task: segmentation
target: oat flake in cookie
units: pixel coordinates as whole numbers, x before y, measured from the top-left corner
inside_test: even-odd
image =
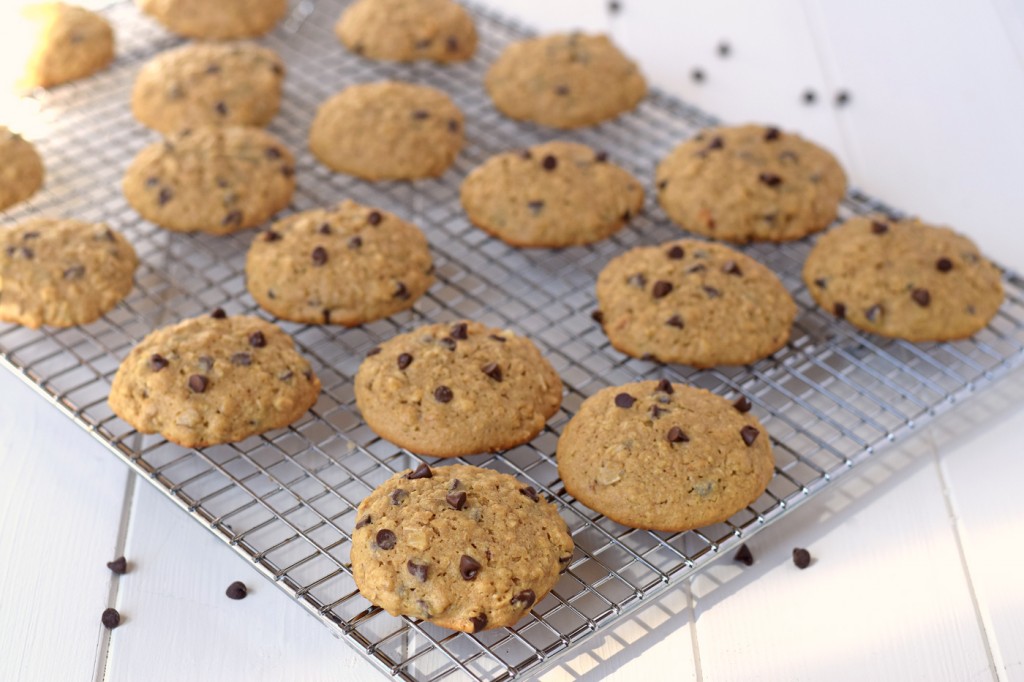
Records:
[[[557,373],[532,342],[507,330],[490,328],[475,322],[458,321],[425,326],[394,337],[372,351],[362,363],[355,378],[355,400],[366,423],[380,436],[415,453],[443,457],[451,457],[504,450],[527,442],[539,433],[561,404],[562,384]]]
[[[972,241],[949,228],[932,226],[915,219],[893,220],[883,216],[857,216],[823,235],[809,254],[803,269],[803,278],[815,301],[827,311],[865,331],[916,342],[953,340],[968,337],[985,327],[998,310],[1004,296],[999,270],[981,254]]]
[[[280,318],[314,324],[336,324],[352,326],[391,315],[412,306],[434,281],[432,260],[426,238],[418,228],[390,213],[347,200],[333,208],[308,210],[281,220],[254,239],[246,260],[246,278],[249,291],[262,307]]]
[[[353,576],[362,596],[392,614],[422,619],[444,627],[470,633],[512,625],[522,618],[556,585],[560,573],[572,559],[574,545],[565,523],[554,506],[532,488],[507,474],[467,465],[419,468],[400,472],[374,490],[360,505],[352,539],[351,557]]]
[[[287,14],[288,0],[136,0],[139,9],[157,20],[174,33],[191,38],[218,40],[230,40],[260,36],[271,30]]]
[[[846,190],[846,176],[836,159],[826,150],[798,136],[772,127],[746,125],[737,127],[708,129],[678,145],[657,167],[656,180],[659,201],[670,218],[688,231],[717,239],[740,243],[755,241],[781,242],[800,238],[823,229],[833,221]]]
[[[451,0],[358,0],[346,9],[335,26],[335,34],[348,48],[357,54],[372,59],[404,62],[422,60],[430,60],[443,63],[465,61],[473,56],[477,43],[477,34],[472,17],[463,7]]]
[[[261,224],[288,205],[295,187],[294,157],[281,140],[262,129],[239,127],[205,127],[180,132],[143,149],[130,164],[123,181],[123,189],[128,202],[146,219],[170,230],[182,232],[205,232],[217,235],[228,234]]]
[[[528,247],[561,247],[595,242],[610,236],[642,209],[644,193],[640,183],[626,171],[609,160],[607,154],[578,143],[555,141],[520,150],[506,152],[492,157],[468,174],[461,187],[461,202],[467,214],[474,224],[512,245]]]
[[[37,328],[42,325],[65,327],[92,322],[118,304],[131,290],[138,261],[134,250],[125,237],[104,225],[57,218],[33,218],[11,227],[0,229],[0,320]]]
[[[290,424],[304,414],[317,400],[321,384],[308,363],[296,350],[292,339],[277,326],[256,317],[227,317],[220,310],[149,333],[123,360],[114,378],[108,402],[115,413],[142,433],[159,433],[170,441],[186,447],[200,447],[236,441]]]
[[[586,400],[564,430],[557,446],[558,471],[568,492],[582,503],[617,522],[630,527],[675,532],[706,526],[725,520],[757,499],[764,492],[773,475],[774,464],[768,432],[740,401],[735,405],[705,390],[661,380],[640,382],[603,389]]]

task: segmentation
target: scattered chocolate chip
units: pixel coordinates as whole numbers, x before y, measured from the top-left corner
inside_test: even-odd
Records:
[[[493,334],[488,337],[491,338],[491,339],[501,343],[505,343],[506,339],[505,338],[498,335]]]
[[[248,340],[249,344],[253,347],[257,347],[258,348],[266,346],[266,340],[264,334],[260,331],[255,331],[249,335]]]
[[[167,367],[169,363],[164,357],[158,354],[152,354],[149,359],[149,366],[152,371],[157,372]]]
[[[817,97],[815,91],[811,89],[806,89],[802,94],[802,101],[806,104],[810,105],[815,103]]]
[[[808,550],[803,548],[794,548],[792,555],[794,564],[800,569],[805,569],[811,564],[811,556]]]
[[[673,286],[670,282],[664,281],[658,281],[653,285],[652,292],[652,296],[656,299],[661,298],[669,294],[673,290]]]
[[[716,298],[720,296],[721,292],[717,289],[713,287],[702,285],[702,289],[709,298]]]
[[[722,269],[724,273],[733,275],[738,276],[742,276],[742,271],[738,265],[734,260],[730,260],[723,264]]]
[[[718,44],[717,49],[718,55],[723,58],[727,57],[731,55],[731,46],[727,41],[723,41]]]
[[[591,314],[592,319],[599,324],[603,324],[604,318],[602,311],[598,310],[594,310]]]
[[[608,11],[612,14],[618,13],[621,9],[621,3],[616,0],[610,0],[607,5]]]
[[[733,557],[734,561],[740,562],[747,566],[751,566],[754,562],[754,558],[750,550],[746,544],[742,544]]]
[[[632,407],[636,401],[636,398],[627,393],[620,393],[615,396],[614,401],[615,405],[620,408],[627,409]]]
[[[668,249],[666,253],[668,258],[674,260],[678,260],[682,259],[685,255],[685,250],[680,246],[676,245]]]
[[[503,378],[502,370],[495,362],[489,362],[481,368],[484,373],[497,382],[501,382]]]
[[[400,370],[406,369],[413,361],[413,356],[408,353],[401,353],[397,359],[397,365]]]
[[[372,515],[368,515],[356,521],[355,529],[359,529],[371,524],[372,522]]]
[[[410,296],[410,295],[406,286],[402,281],[397,282],[395,291],[393,295],[394,298],[402,300],[407,300]]]
[[[280,240],[282,238],[280,234],[272,230],[267,230],[263,235],[263,240],[267,242],[272,242]]]
[[[533,590],[527,589],[516,594],[511,600],[511,606],[522,609],[526,609],[532,606],[536,600],[536,596]]]
[[[382,214],[378,211],[374,210],[369,213],[367,217],[368,224],[375,226],[380,224],[382,220]]]
[[[662,392],[670,395],[674,393],[674,389],[671,382],[669,380],[662,378],[658,383],[655,389],[656,392]]]
[[[542,211],[545,205],[545,202],[541,200],[536,200],[534,201],[530,201],[527,205],[532,214],[536,216]]]
[[[671,443],[689,442],[689,437],[677,426],[673,426],[668,431],[665,438]]]
[[[765,130],[764,137],[763,136],[764,141],[774,141],[779,139],[781,135],[781,131],[777,128],[773,127],[770,127]]]
[[[383,529],[378,531],[375,538],[375,542],[379,549],[389,550],[394,548],[397,542],[397,538],[394,532],[388,529]]]
[[[428,575],[428,565],[417,563],[410,559],[407,563],[407,569],[410,574],[422,582],[426,582]]]
[[[845,319],[846,313],[846,305],[840,302],[834,303],[834,314],[837,318],[841,319]]]
[[[117,627],[120,623],[120,614],[116,609],[108,608],[102,612],[101,618],[101,622],[106,628],[111,630]]]
[[[684,329],[684,323],[680,315],[676,314],[670,317],[666,322],[666,325],[674,327],[680,329]]]
[[[840,107],[845,105],[849,103],[851,96],[849,92],[845,90],[841,90],[836,93],[835,98],[835,104]]]
[[[369,357],[374,356],[382,352],[382,348],[380,346],[376,346],[369,351],[367,352],[366,357]]]
[[[946,272],[950,271],[953,267],[953,263],[950,259],[945,257],[940,257],[936,262],[936,268],[941,272]]]
[[[542,161],[542,167],[546,170],[550,171],[554,170],[557,166],[557,159],[552,155],[546,155]]]
[[[864,314],[868,321],[874,322],[878,316],[882,312],[882,308],[880,304],[876,304],[866,309]]]
[[[637,273],[628,277],[626,281],[631,285],[641,289],[645,288],[647,280],[645,276],[641,273]]]
[[[694,82],[700,83],[705,80],[705,74],[703,70],[699,68],[692,69],[690,74],[691,78]]]
[[[408,497],[408,492],[399,488],[394,490],[389,496],[390,504],[393,506],[398,506],[402,504]]]
[[[488,620],[486,614],[480,614],[480,615],[472,617],[469,620],[473,628],[472,632],[475,633],[482,631],[486,627]]]
[[[749,412],[752,408],[752,404],[750,400],[744,396],[741,395],[733,404],[733,406],[737,411],[741,413],[745,413]]]
[[[278,148],[274,147],[267,147],[264,152],[266,158],[270,160],[275,160],[281,158],[282,154]]]
[[[776,187],[782,183],[782,178],[776,174],[766,173],[759,173],[758,180],[769,187]]]
[[[236,581],[231,583],[226,590],[226,596],[234,600],[239,600],[244,599],[247,595],[247,589],[244,583]]]
[[[468,339],[468,325],[464,322],[454,324],[451,328],[451,337],[458,340],[464,340]]]
[[[750,425],[746,425],[740,430],[740,434],[743,440],[748,447],[754,443],[760,433],[758,429]]]
[[[442,385],[436,388],[434,392],[435,400],[443,404],[450,402],[453,398],[453,394],[450,388]]]
[[[188,385],[191,390],[196,393],[203,393],[208,388],[208,378],[202,375],[194,374],[189,377],[188,381]]]
[[[470,556],[463,554],[460,559],[459,567],[460,573],[463,579],[468,581],[476,578],[479,572],[482,567],[480,563]]]
[[[121,556],[110,562],[107,562],[106,566],[115,574],[120,575],[127,573],[127,562],[125,557]]]
[[[312,262],[314,266],[323,266],[327,262],[328,256],[326,249],[321,246],[316,246],[312,252],[311,256]]]
[[[931,298],[928,290],[923,288],[916,288],[911,292],[911,296],[917,304],[923,307],[927,307],[930,303]]]
[[[464,508],[467,500],[467,492],[453,492],[446,495],[446,502],[454,509],[460,511]]]
[[[540,498],[538,494],[535,489],[531,486],[527,486],[518,490],[523,495],[529,498],[534,502],[538,502]]]
[[[353,250],[358,249],[362,246],[363,242],[360,236],[353,236],[348,240],[347,244],[348,248]]]
[[[158,194],[158,204],[162,206],[168,203],[173,197],[173,193],[171,189],[164,187],[166,188],[161,188]]]
[[[432,478],[433,474],[428,465],[424,463],[420,463],[414,470],[407,474],[406,478],[410,480],[427,479]]]
[[[872,233],[877,235],[881,235],[887,233],[889,229],[889,225],[886,223],[878,221],[873,221],[871,227]]]
[[[250,353],[240,352],[241,353],[236,353],[231,356],[230,361],[232,365],[241,366],[247,366],[251,365],[252,359]]]
[[[596,152],[595,158],[595,162],[602,163],[607,162],[609,157],[608,153],[604,151]]]

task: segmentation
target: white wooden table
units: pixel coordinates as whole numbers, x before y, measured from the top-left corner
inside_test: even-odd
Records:
[[[757,561],[750,569],[724,561],[648,606],[609,632],[601,634],[542,679],[869,680],[1024,680],[1024,494],[1024,375],[1018,372],[859,470],[750,542]],[[857,186],[898,207],[959,228],[1005,265],[1024,272],[1024,37],[1024,4],[1020,0],[774,1],[620,0],[621,11],[610,15],[603,0],[497,0],[493,3],[543,29],[578,27],[611,31],[655,83],[730,122],[771,121],[802,132],[836,151]],[[375,680],[380,674],[143,481],[13,376],[0,371],[0,680]],[[795,546],[808,547],[816,561],[805,571],[795,569],[789,555]],[[223,591],[234,579],[247,582],[251,594],[244,601],[228,601]],[[98,619],[108,605],[122,612],[122,627],[108,633]],[[130,573],[114,578],[104,563],[124,553],[130,560]],[[804,105],[800,96],[809,87],[818,93],[815,106]],[[841,88],[852,95],[846,107],[832,104]],[[733,48],[726,59],[716,53],[723,39]],[[702,83],[690,79],[694,67],[706,74]]]

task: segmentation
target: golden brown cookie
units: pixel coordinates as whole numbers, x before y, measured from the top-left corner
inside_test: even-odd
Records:
[[[355,378],[355,399],[365,421],[378,435],[413,452],[440,457],[451,457],[504,450],[527,442],[537,435],[561,404],[562,385],[559,376],[531,341],[510,331],[490,328],[473,321],[428,325],[394,337],[372,351],[362,363]]]
[[[180,132],[143,149],[131,163],[124,177],[123,188],[128,202],[146,219],[167,229],[182,232],[201,231],[217,235],[228,234],[261,224],[288,205],[295,187],[294,157],[281,140],[262,129],[238,127],[204,127]]]
[[[740,243],[755,241],[779,242],[796,239],[824,229],[835,219],[838,207],[846,191],[846,176],[838,162],[828,151],[798,136],[772,127],[746,125],[706,130],[677,146],[659,165],[656,173],[658,197],[667,215],[686,230],[712,238]]]
[[[613,259],[598,276],[596,290],[602,325],[614,347],[632,356],[701,367],[746,364],[770,355],[787,343],[797,307],[787,290],[771,270],[753,259],[724,245],[694,240],[678,240],[653,247],[637,247]]]
[[[607,36],[570,33],[552,35],[520,41],[508,46],[489,69],[485,77],[485,86],[498,109],[510,118],[535,122],[546,126],[567,129],[589,126],[615,117],[636,107],[646,94],[646,83],[636,64],[623,55]]]
[[[640,382],[603,389],[586,400],[565,428],[557,446],[558,470],[567,491],[583,504],[624,525],[637,528],[675,532],[701,527],[725,520],[759,498],[772,478],[774,466],[769,434],[749,411],[750,403],[743,397],[734,404],[705,390],[661,380]]]
[[[457,3],[450,0],[359,0],[346,8],[335,26],[335,32],[340,41],[355,53],[371,59],[406,62],[420,60],[429,60],[442,63],[464,61],[472,57],[477,45],[477,35],[473,20],[469,13]]]
[[[44,169],[41,158],[32,144],[4,126],[0,126],[0,211],[32,197],[42,185],[44,177]]]
[[[811,294],[824,309],[866,331],[917,342],[950,340],[968,337],[985,327],[998,310],[1004,298],[1000,270],[985,258],[970,239],[948,228],[929,225],[916,219],[894,220],[880,216],[856,216],[822,236],[808,256],[803,269],[803,278]]]
[[[540,247],[561,247],[595,242],[610,236],[642,209],[644,193],[640,183],[625,170],[610,162],[606,154],[577,143],[554,141],[532,147],[526,150],[507,152],[492,157],[468,174],[461,187],[461,202],[471,221],[489,233],[515,246]]]
[[[467,465],[419,468],[400,472],[374,490],[359,506],[351,553],[353,576],[362,596],[392,614],[424,619],[443,627],[472,633],[514,624],[552,589],[573,555],[574,543],[557,509],[533,489],[507,474]]]
[[[228,317],[219,309],[212,314],[189,319],[150,333],[125,357],[114,378],[109,399],[110,408],[141,433],[160,433],[165,439],[186,447],[200,447],[242,440],[250,436],[286,426],[300,417],[316,402],[321,384],[306,360],[296,351],[292,338],[275,325],[256,317]]]
[[[132,112],[142,124],[166,134],[177,132],[182,129],[206,126],[266,126],[277,113],[285,70],[283,62],[275,52],[253,43],[189,43],[159,54],[144,65],[136,78],[132,94]]]
[[[69,219],[33,218],[12,227],[0,229],[0,320],[37,328],[43,325],[65,327],[90,323],[117,305],[133,288],[133,277],[138,261],[131,244],[121,235],[102,224],[93,224]]]
[[[353,326],[388,316],[412,306],[434,281],[432,260],[426,238],[417,227],[388,212],[371,208],[346,200],[334,208],[308,210],[278,222],[252,242],[246,261],[247,287],[260,306],[281,318],[305,323]]]
[[[46,2],[24,6],[16,18],[8,19],[14,23],[1,28],[5,45],[11,49],[4,52],[6,65],[0,67],[0,73],[12,70],[16,88],[49,87],[79,79],[106,68],[115,57],[114,33],[108,21],[98,14],[80,7],[60,2]]]
[[[217,40],[229,40],[256,37],[269,32],[285,15],[288,7],[287,0],[136,0],[140,10],[150,15],[174,33],[191,38]]]
[[[320,105],[310,131],[309,144],[314,155],[329,168],[370,180],[413,179],[439,176],[453,163],[463,143],[463,114],[446,94],[431,87],[391,81],[352,85]]]

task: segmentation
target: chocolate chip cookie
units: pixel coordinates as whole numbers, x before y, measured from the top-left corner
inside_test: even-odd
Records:
[[[835,219],[838,206],[846,191],[846,176],[838,162],[828,151],[796,135],[772,127],[746,125],[707,130],[680,144],[659,164],[656,175],[658,198],[667,215],[686,230],[716,239],[740,243],[755,241],[781,242],[800,238],[823,229]]]
[[[335,27],[335,32],[340,41],[355,53],[371,59],[405,62],[421,60],[429,60],[442,63],[465,61],[473,56],[477,43],[477,35],[473,19],[467,11],[451,0],[358,0],[344,11]]]
[[[431,324],[394,337],[372,351],[360,366],[355,379],[355,400],[366,423],[380,436],[413,452],[440,457],[452,457],[507,449],[529,441],[540,432],[561,404],[562,384],[559,376],[532,342],[507,330],[494,329],[475,322]]]
[[[280,318],[313,324],[336,324],[352,326],[391,315],[412,306],[434,281],[432,261],[427,240],[419,228],[385,211],[371,208],[346,200],[334,208],[305,211],[278,222],[254,240],[245,263],[248,290],[261,306]]]
[[[32,197],[42,185],[44,177],[44,169],[41,158],[32,144],[4,126],[0,126],[0,211]]]
[[[148,334],[126,357],[115,374],[109,398],[110,407],[117,415],[142,433],[160,433],[165,439],[186,447],[200,447],[242,440],[250,436],[286,426],[302,416],[317,400],[321,384],[306,360],[296,351],[292,338],[275,325],[256,317],[228,317],[219,309],[209,315],[188,319]]]
[[[92,322],[118,304],[133,288],[133,277],[138,261],[132,245],[120,234],[101,224],[92,224],[70,219],[33,218],[11,227],[0,229],[0,319],[34,328],[42,326],[67,327]]]
[[[530,121],[554,128],[568,129],[589,126],[615,117],[636,107],[646,94],[646,82],[635,63],[629,59],[604,35],[589,35],[576,32],[529,39],[514,43],[507,47],[486,73],[485,86],[499,111],[513,119]]]
[[[602,325],[613,346],[628,355],[701,367],[746,364],[770,355],[787,343],[797,307],[784,286],[772,271],[752,258],[721,244],[685,239],[656,246],[635,248],[613,259],[598,276],[596,290]]]
[[[329,168],[369,180],[412,179],[439,176],[453,163],[463,144],[463,114],[446,94],[431,87],[391,81],[383,81],[350,86],[320,105],[310,131],[309,144],[314,155]]]
[[[180,132],[143,149],[130,164],[123,181],[123,189],[128,202],[146,219],[170,230],[184,232],[200,231],[218,235],[228,234],[261,224],[288,205],[295,187],[294,157],[281,140],[262,129],[238,127],[204,127]]]
[[[140,9],[154,18],[174,33],[191,38],[218,40],[230,40],[260,36],[270,31],[286,14],[288,6],[287,0],[135,0]]]
[[[5,41],[14,48],[14,54],[5,53],[5,59],[14,59],[15,85],[20,88],[50,87],[88,76],[107,67],[115,57],[114,32],[108,21],[96,13],[80,7],[59,2],[48,2],[25,6],[13,20],[13,25],[4,26]]]
[[[281,58],[271,50],[252,43],[233,43],[191,43],[160,53],[143,66],[135,81],[132,96],[132,112],[142,124],[166,134],[174,133],[182,129],[206,126],[266,126],[278,111],[285,69]]]
[[[561,247],[595,242],[610,236],[642,209],[644,193],[640,183],[626,171],[608,160],[607,154],[577,143],[553,141],[523,150],[503,153],[491,158],[470,173],[461,186],[461,202],[472,223],[514,246],[539,247]]]
[[[423,619],[446,628],[472,633],[515,624],[557,584],[559,574],[572,559],[574,544],[565,523],[554,507],[531,487],[504,473],[467,465],[420,467],[400,472],[374,490],[359,506],[351,548],[352,574],[362,595],[391,614]]]
[[[661,380],[641,382],[606,388],[587,399],[565,428],[557,446],[558,470],[567,491],[582,503],[617,522],[630,527],[673,532],[702,527],[725,520],[757,499],[772,479],[774,464],[768,432],[750,412],[750,402],[742,397],[734,404],[705,390]]]
[[[999,309],[1004,297],[1000,271],[982,255],[972,241],[949,228],[933,226],[915,219],[895,220],[882,216],[856,216],[822,236],[810,253],[804,265],[803,277],[809,291],[821,307],[861,329],[881,335],[918,342],[951,340],[969,337],[986,326]]]

